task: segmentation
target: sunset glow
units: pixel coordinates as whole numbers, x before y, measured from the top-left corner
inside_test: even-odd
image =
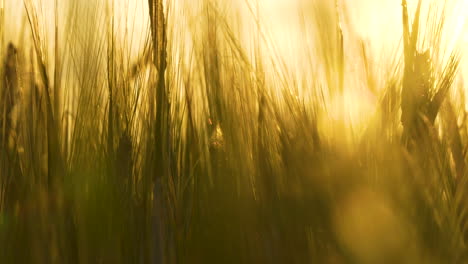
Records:
[[[468,0],[0,0],[0,247],[0,263],[80,264],[103,263],[128,264],[292,263],[377,264],[383,263],[424,264],[468,263],[468,80]]]

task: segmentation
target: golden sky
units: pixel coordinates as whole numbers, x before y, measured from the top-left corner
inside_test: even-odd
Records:
[[[355,29],[364,39],[372,39],[376,47],[381,47],[395,44],[399,40],[401,33],[401,0],[340,0],[341,5],[346,5]],[[236,0],[233,2],[240,6],[244,6],[246,2],[254,3],[258,1],[265,26],[268,27],[278,45],[289,45],[286,40],[302,35],[297,26],[296,21],[300,2],[308,0]],[[128,21],[127,27],[133,27],[136,32],[144,32],[146,20],[146,0],[113,0],[116,5],[118,21]],[[21,15],[23,0],[0,0],[0,4],[5,3],[6,27],[7,39],[17,39],[17,35],[22,24]],[[461,27],[466,21],[468,6],[468,0],[447,0],[456,4],[455,12],[449,18],[451,24],[447,28],[455,34],[460,34]],[[50,18],[53,13],[53,5],[55,0],[30,0],[44,6],[43,11],[48,18],[50,24],[54,21]],[[178,0],[173,3],[195,3],[197,0]],[[417,0],[408,0],[409,6],[414,9]],[[426,0],[423,2],[444,2],[441,0]],[[463,39],[468,44],[468,34],[464,34]],[[67,1],[60,0],[61,10]],[[104,3],[109,0],[96,0],[96,2]],[[218,2],[225,3],[234,0],[224,0]]]
[[[401,6],[401,0],[339,0],[340,5],[346,5],[348,26],[361,39],[369,42],[370,56],[376,66],[388,65],[388,60],[393,56],[396,49],[401,43],[402,29]],[[242,21],[249,21],[250,16],[246,3],[259,6],[262,26],[271,37],[270,41],[276,46],[278,55],[284,58],[286,64],[295,65],[297,69],[307,71],[301,68],[301,49],[304,45],[304,35],[300,28],[298,14],[303,3],[310,3],[316,1],[333,1],[331,0],[218,0],[218,3],[230,6],[229,10],[238,8]],[[139,54],[139,47],[138,43],[142,43],[144,35],[147,29],[147,0],[113,0],[115,4],[117,26],[121,32],[134,32],[130,35],[134,45],[132,50],[134,55]],[[468,36],[465,25],[468,15],[468,0],[444,0],[450,3],[449,12],[447,17],[446,36],[447,43],[455,44],[458,39],[463,51],[468,50]],[[6,41],[21,42],[20,34],[22,27],[27,26],[26,21],[22,15],[24,8],[22,0],[0,0],[0,4],[5,3],[5,25]],[[362,92],[354,92],[350,90],[345,96],[354,108],[354,115],[361,118],[370,112],[372,101],[368,96]],[[47,20],[49,33],[49,37],[53,35],[54,0],[24,0],[35,2]],[[184,11],[175,11],[175,14],[184,17],[191,12],[193,16],[197,16],[196,0],[165,0],[174,1],[175,9],[185,5]],[[109,0],[78,0],[84,2],[73,2],[86,6],[87,1],[104,7]],[[67,4],[77,0],[57,0],[60,10],[64,11]],[[418,0],[408,0],[410,14],[413,14]],[[443,3],[443,0],[424,0],[424,3]],[[468,69],[465,58],[462,64],[465,74]],[[250,33],[249,29],[245,27],[244,32],[247,38]],[[62,11],[60,19],[67,20],[67,19]],[[342,104],[343,100],[339,99],[336,104]],[[355,103],[358,99],[360,102],[357,107]],[[349,33],[345,31],[345,40]],[[353,60],[352,55],[348,62]],[[351,72],[353,66],[351,62]]]

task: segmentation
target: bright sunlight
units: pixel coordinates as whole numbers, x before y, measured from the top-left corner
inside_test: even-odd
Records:
[[[93,1],[55,0],[0,0],[0,263],[194,263],[354,263],[365,264],[388,263],[468,263],[468,102],[467,94],[468,0],[97,0]]]

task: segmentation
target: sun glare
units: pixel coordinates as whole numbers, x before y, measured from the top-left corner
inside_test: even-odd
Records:
[[[468,63],[468,0],[0,0],[0,227],[0,263],[191,263],[468,263],[468,82]]]

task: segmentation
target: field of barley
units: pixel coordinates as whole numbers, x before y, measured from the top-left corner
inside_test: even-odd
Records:
[[[222,263],[427,264],[468,263],[468,85],[463,77],[468,75],[468,27],[467,0],[21,0],[0,0],[0,263],[76,264],[179,263]]]

